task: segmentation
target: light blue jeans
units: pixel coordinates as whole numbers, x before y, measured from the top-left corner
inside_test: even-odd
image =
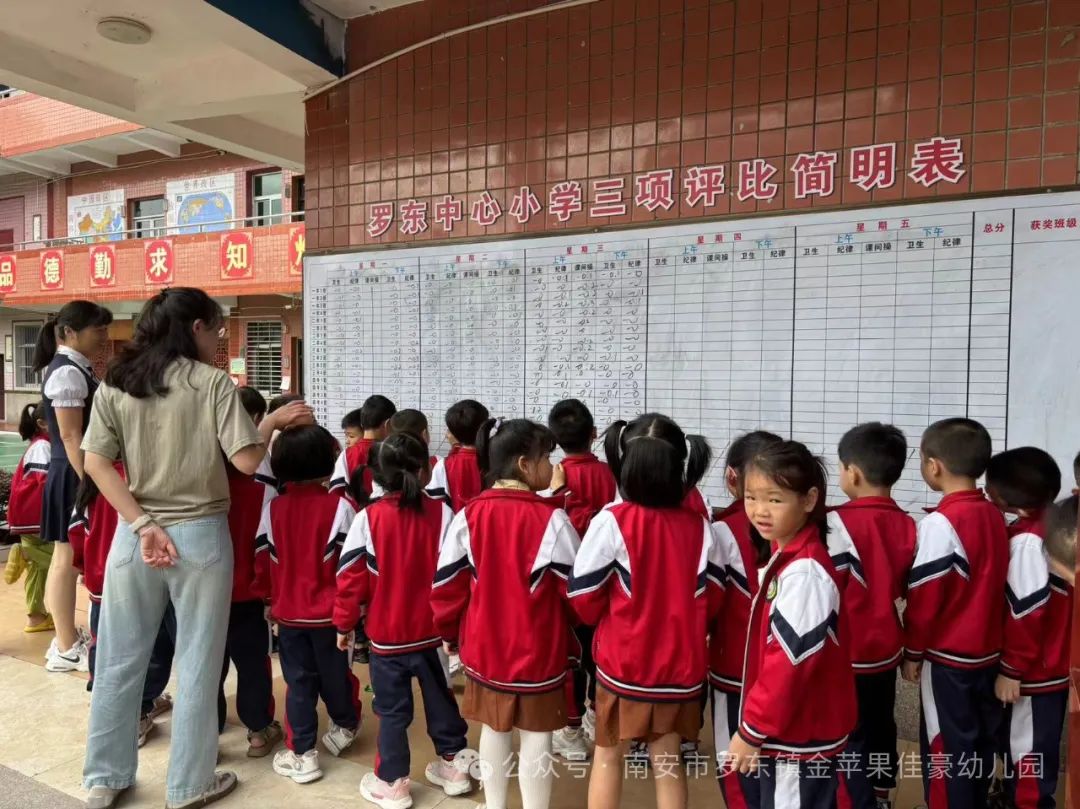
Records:
[[[174,663],[178,677],[178,693],[171,719],[171,742],[166,801],[182,802],[203,794],[213,783],[218,745],[217,692],[226,640],[234,557],[225,513],[171,525],[166,529],[178,552],[178,561],[168,569],[152,569],[142,561],[138,538],[121,519],[106,564],[95,680],[92,696],[84,774],[84,786],[104,785],[118,790],[134,784],[138,762],[137,733],[143,685],[153,645],[167,605],[171,601],[176,612],[177,633]]]

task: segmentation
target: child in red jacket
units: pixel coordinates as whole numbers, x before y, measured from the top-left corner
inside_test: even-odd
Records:
[[[272,472],[284,486],[283,493],[269,501],[264,508],[256,544],[256,592],[269,599],[271,620],[278,625],[279,658],[286,685],[286,745],[273,759],[274,772],[304,785],[323,777],[315,747],[318,728],[317,702],[321,695],[331,719],[330,729],[321,739],[329,752],[337,757],[354,743],[360,722],[359,683],[351,671],[349,655],[338,649],[333,619],[336,590],[336,571],[340,550],[356,512],[343,493],[327,491],[326,484],[334,468],[337,444],[330,432],[315,424],[286,429],[278,435],[272,450]]]
[[[991,501],[1004,512],[1018,517],[1008,528],[1010,556],[1006,589],[1007,609],[1001,665],[995,688],[998,699],[1007,704],[1005,720],[1008,726],[1005,784],[1010,803],[1018,809],[1040,809],[1054,804],[1058,778],[1061,735],[1067,707],[1072,586],[1051,572],[1044,544],[1045,516],[1061,486],[1061,472],[1050,454],[1033,447],[1019,447],[995,455],[986,469],[986,488]]]
[[[7,513],[10,534],[20,541],[10,549],[4,576],[6,584],[14,584],[26,570],[24,589],[28,617],[24,632],[33,633],[53,631],[54,625],[44,603],[45,584],[53,549],[53,543],[43,542],[39,537],[42,508],[42,498],[51,455],[47,426],[43,418],[38,417],[41,405],[38,401],[25,406],[20,417],[19,434],[29,444],[18,465],[11,482]]]
[[[713,534],[718,544],[718,552],[725,560],[725,597],[724,608],[710,634],[709,647],[710,661],[709,672],[712,700],[714,742],[719,767],[721,754],[727,750],[732,736],[738,729],[741,690],[751,603],[758,590],[758,570],[768,562],[769,546],[759,537],[755,545],[743,498],[743,474],[746,463],[765,447],[782,441],[781,437],[766,431],[754,431],[738,436],[729,446],[725,460],[725,485],[734,501],[714,514]],[[733,807],[751,805],[757,801],[758,780],[727,769],[718,769],[718,782],[727,805]]]
[[[908,598],[905,613],[905,661],[901,667],[904,678],[921,684],[922,710],[922,761],[929,761],[931,755],[948,756],[954,767],[923,767],[925,798],[930,809],[986,806],[1003,717],[1002,703],[994,696],[1005,623],[1005,591],[1009,559],[1009,542],[1003,516],[975,485],[985,471],[992,452],[990,435],[982,425],[965,417],[936,421],[923,434],[920,447],[922,477],[931,489],[944,493],[935,510],[918,523],[916,555],[908,580]]]
[[[447,642],[460,637],[461,659],[467,678],[463,715],[482,724],[479,750],[488,807],[506,807],[512,734],[518,728],[521,739],[519,781],[525,808],[545,809],[550,799],[554,770],[544,762],[550,757],[552,732],[566,726],[566,709],[563,685],[568,669],[570,625],[565,584],[580,542],[568,516],[555,499],[536,495],[550,486],[553,471],[549,456],[556,442],[548,428],[521,418],[504,422],[488,419],[477,434],[477,457],[490,487],[466,504],[454,519],[441,549],[431,597],[436,629]]]
[[[563,460],[556,468],[556,478],[561,470],[562,487],[553,494],[566,494],[566,510],[577,535],[584,536],[593,518],[606,506],[614,501],[617,491],[616,481],[609,466],[594,455],[590,449],[597,438],[593,417],[586,404],[576,399],[558,401],[549,414],[548,425],[565,454]],[[556,731],[553,737],[553,753],[571,761],[585,761],[588,754],[584,732],[595,735],[596,670],[592,654],[594,627],[581,624],[573,628],[582,652],[580,663],[575,666],[567,686],[568,727]],[[583,732],[583,724],[590,726]],[[586,710],[586,699],[591,707]]]
[[[346,449],[337,457],[330,482],[330,490],[348,490],[353,472],[359,467],[367,464],[368,453],[372,445],[390,435],[390,421],[397,411],[393,402],[383,395],[372,395],[367,398],[361,407],[347,413],[341,422],[346,441]],[[364,477],[364,485],[367,493],[371,494],[372,476],[370,469]]]
[[[484,488],[477,452],[477,440],[479,431],[489,415],[487,408],[479,402],[467,399],[457,402],[448,409],[445,416],[447,431],[446,437],[452,446],[447,457],[434,467],[429,488],[434,494],[448,497],[455,513],[459,511]]]
[[[846,619],[841,603],[841,583],[826,549],[826,473],[822,462],[799,442],[785,441],[763,448],[745,467],[744,498],[747,514],[756,531],[776,548],[764,572],[750,618],[739,729],[730,742],[726,764],[744,774],[760,769],[760,806],[786,805],[794,809],[835,806],[838,783],[838,759],[856,722],[856,702]]]
[[[908,453],[905,435],[893,426],[872,421],[850,429],[839,441],[840,485],[849,502],[828,511],[828,547],[835,566],[841,574],[842,598],[851,630],[851,649],[860,719],[849,740],[848,754],[858,757],[858,764],[845,771],[845,786],[855,809],[885,809],[890,806],[890,791],[895,788],[898,760],[894,711],[897,671],[903,654],[903,631],[895,603],[905,595],[907,577],[914,559],[916,527],[913,519],[892,499],[891,489],[902,474]]]
[[[363,606],[368,608],[365,624],[370,644],[370,675],[374,695],[373,708],[379,719],[377,770],[364,776],[359,789],[365,799],[385,809],[399,809],[411,802],[408,728],[413,719],[412,700],[413,678],[419,682],[429,734],[440,758],[428,764],[424,775],[451,797],[464,794],[472,788],[466,769],[453,766],[455,757],[466,747],[467,728],[452,694],[441,657],[441,638],[435,630],[430,605],[416,601],[416,592],[434,579],[440,546],[454,515],[447,504],[423,492],[431,467],[426,444],[410,433],[397,433],[374,446],[374,478],[385,496],[372,502],[363,488],[361,470],[354,472],[354,497],[362,508],[349,531],[339,560],[334,617],[339,649],[348,650]]]
[[[631,423],[617,422],[608,430],[605,447],[608,463],[619,484],[624,501],[601,512],[591,523],[576,560],[569,589],[572,608],[583,623],[597,625],[594,652],[597,668],[596,749],[589,789],[591,805],[619,806],[623,777],[622,760],[628,742],[644,738],[652,756],[679,757],[681,739],[696,739],[702,724],[701,700],[707,677],[707,635],[722,602],[724,565],[718,558],[710,524],[702,514],[682,506],[687,490],[692,490],[707,471],[712,454],[703,436],[686,436],[674,421],[660,414],[645,414]],[[672,807],[687,805],[685,773],[678,767],[655,780],[658,805]]]
[[[247,732],[249,757],[261,758],[269,754],[283,737],[281,726],[274,719],[275,714],[271,662],[271,629],[266,619],[264,602],[255,588],[255,545],[262,513],[267,502],[277,494],[277,484],[272,474],[268,460],[264,460],[253,477],[245,475],[226,463],[230,495],[228,518],[234,558],[233,584],[225,653],[218,695],[219,730],[224,730],[227,712],[224,685],[231,661],[237,672],[236,711]],[[267,404],[263,396],[252,387],[239,387],[238,392],[246,410],[257,426],[266,414]]]

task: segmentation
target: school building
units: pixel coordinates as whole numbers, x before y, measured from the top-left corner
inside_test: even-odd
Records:
[[[0,94],[0,330],[4,341],[0,422],[15,422],[23,405],[39,398],[39,378],[32,371],[33,345],[44,318],[69,300],[83,298],[104,302],[114,313],[109,354],[131,336],[134,319],[145,300],[165,286],[190,285],[205,288],[229,311],[229,337],[222,342],[217,362],[243,384],[252,384],[269,396],[299,389],[301,382],[301,263],[304,250],[304,174],[10,87]]]
[[[230,308],[230,331],[219,360],[240,380],[268,391],[303,390],[304,365],[327,365],[324,342],[304,357],[304,283],[338,257],[365,256],[359,271],[392,276],[400,255],[423,267],[422,247],[471,265],[488,248],[509,254],[530,238],[566,237],[568,254],[644,227],[685,226],[697,234],[671,256],[719,254],[765,218],[836,212],[851,220],[849,231],[822,242],[821,264],[862,249],[876,262],[905,242],[914,250],[965,250],[971,273],[963,330],[978,322],[1006,332],[1004,353],[972,362],[970,337],[962,337],[968,398],[980,396],[977,377],[1009,363],[1009,311],[977,310],[976,290],[991,296],[1011,281],[1013,253],[1060,266],[1069,252],[1048,251],[1080,233],[1075,213],[1022,215],[1040,193],[1080,191],[1080,3],[1076,0],[278,0],[258,4],[219,0],[140,4],[101,0],[90,15],[55,14],[54,2],[20,2],[7,9],[0,37],[0,81],[20,90],[0,100],[0,333],[4,335],[4,405],[8,421],[37,388],[27,371],[31,337],[47,312],[74,296],[108,301],[118,316],[113,339],[125,340],[140,302],[167,283],[203,286]],[[876,210],[948,201],[971,203],[962,238],[933,227],[912,235],[902,212],[882,218]],[[811,268],[819,248],[793,235],[789,246],[759,245],[760,274],[785,269],[795,246]],[[789,379],[792,424],[799,401],[821,401],[807,422],[827,414],[831,367],[823,364],[811,390]],[[1070,715],[1071,785],[1080,800],[1080,714]],[[1062,328],[1059,290],[1045,286],[1035,302],[1056,309],[1046,323]],[[998,218],[988,199],[1027,195]],[[403,292],[377,316],[398,322]],[[695,327],[704,333],[712,314],[699,309]],[[1036,305],[1009,291],[1009,307]],[[1061,332],[1031,339],[1060,345]],[[1080,661],[1080,638],[1074,621],[1074,661]],[[419,278],[418,311],[429,279]]]

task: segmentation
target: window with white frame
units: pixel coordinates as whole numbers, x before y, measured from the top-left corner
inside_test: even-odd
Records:
[[[281,172],[253,174],[251,191],[252,207],[251,215],[252,224],[258,226],[265,226],[277,224],[283,221],[283,178]]]
[[[30,323],[14,323],[13,328],[13,339],[15,378],[15,387],[20,389],[35,388],[40,385],[40,373],[33,373],[33,358],[38,335],[43,325],[40,321]]]
[[[132,227],[135,238],[155,238],[164,234],[165,222],[165,197],[157,197],[135,200],[132,204]]]
[[[266,397],[271,398],[281,393],[282,370],[282,352],[283,324],[279,321],[247,321],[245,330],[246,344],[246,370],[247,384],[256,389]]]

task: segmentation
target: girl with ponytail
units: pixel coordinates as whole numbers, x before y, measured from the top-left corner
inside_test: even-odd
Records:
[[[432,592],[436,628],[447,642],[460,637],[460,657],[467,676],[463,715],[482,724],[479,751],[487,806],[497,809],[506,807],[513,730],[520,730],[519,782],[523,809],[546,809],[550,802],[553,772],[545,763],[552,751],[552,733],[565,727],[567,716],[564,686],[569,666],[571,634],[565,585],[580,541],[560,500],[537,495],[551,486],[553,471],[549,456],[556,443],[550,429],[525,419],[501,420],[487,419],[476,436],[476,456],[488,487],[457,513],[443,543]]]
[[[50,443],[40,401],[24,406],[19,423],[19,434],[29,445],[20,461],[12,479],[7,514],[10,533],[20,541],[10,550],[4,577],[7,584],[14,584],[26,570],[26,579],[24,584],[28,620],[24,632],[31,633],[50,631],[55,627],[45,607],[46,578],[50,565],[54,544],[42,541],[39,536],[44,487],[50,462]]]
[[[369,667],[374,698],[373,708],[379,719],[377,769],[363,778],[359,789],[366,800],[383,807],[409,806],[410,749],[407,731],[413,719],[412,698],[414,677],[420,684],[429,735],[439,757],[427,765],[425,777],[453,797],[472,790],[466,766],[456,767],[453,760],[466,746],[467,727],[451,691],[440,636],[434,627],[431,604],[415,596],[434,580],[439,550],[454,515],[447,504],[424,493],[431,469],[427,445],[415,434],[400,431],[371,446],[367,466],[383,494],[374,500],[363,485],[365,466],[353,472],[353,491],[362,508],[348,532],[339,562],[334,617],[340,650],[350,650],[363,607],[367,608],[365,628],[370,644]]]
[[[43,372],[41,417],[47,424],[50,443],[50,462],[44,488],[41,515],[41,539],[54,545],[46,587],[46,603],[55,622],[56,636],[48,654],[46,668],[51,671],[87,670],[87,652],[83,639],[75,626],[75,601],[77,572],[73,566],[73,555],[67,540],[68,523],[73,509],[79,480],[84,475],[82,441],[89,424],[92,405],[98,384],[92,362],[105,346],[113,314],[92,301],[76,300],[66,304],[46,322],[39,333],[33,357],[33,372]]]

